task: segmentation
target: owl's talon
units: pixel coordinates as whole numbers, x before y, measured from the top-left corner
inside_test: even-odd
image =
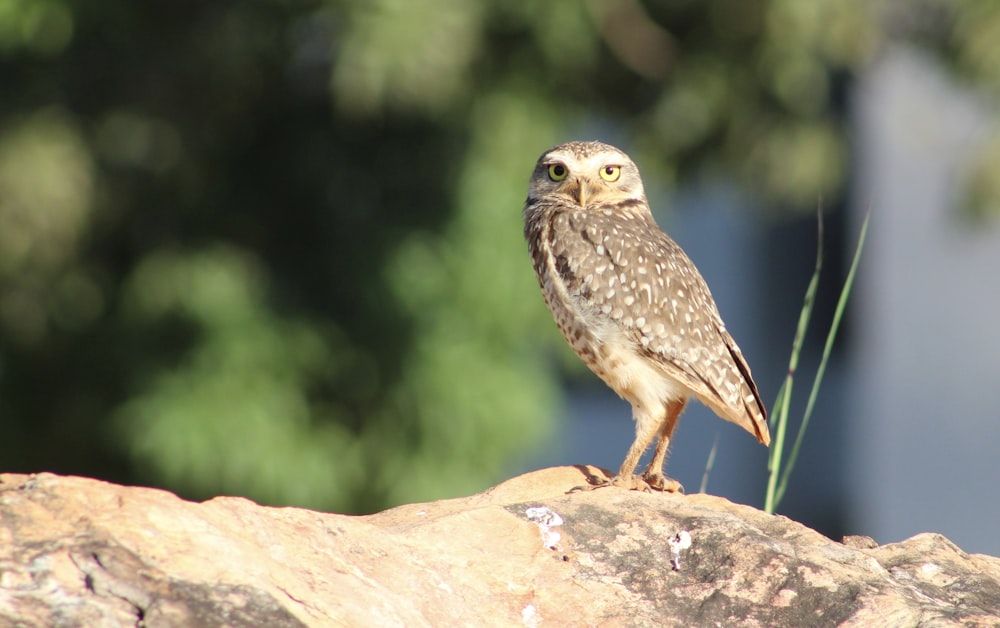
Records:
[[[678,481],[667,478],[660,473],[647,473],[641,475],[615,476],[611,478],[589,478],[594,481],[590,484],[576,486],[570,489],[568,493],[588,491],[612,486],[628,490],[642,491],[648,493],[657,492],[684,493],[683,487]]]
[[[643,477],[636,475],[623,476],[617,475],[610,480],[609,484],[621,488],[629,490],[636,490],[646,492],[651,492],[651,486],[645,481]]]
[[[677,493],[684,494],[684,488],[681,483],[673,479],[669,478],[658,472],[645,472],[642,477],[647,486],[658,491],[663,492]]]

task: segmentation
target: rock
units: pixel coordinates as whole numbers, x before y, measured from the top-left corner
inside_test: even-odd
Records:
[[[612,488],[566,493],[598,469],[562,467],[522,475],[475,496],[404,506],[366,517],[326,514],[301,509],[263,507],[243,498],[222,497],[194,504],[162,490],[121,486],[84,478],[50,475],[0,475],[0,625],[99,626],[265,626],[621,625],[650,626],[993,626],[1000,625],[1000,558],[966,554],[941,535],[925,534],[880,547],[869,541],[836,543],[793,521],[709,495],[644,494]]]

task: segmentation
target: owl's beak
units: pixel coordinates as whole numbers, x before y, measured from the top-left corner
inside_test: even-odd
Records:
[[[594,194],[596,190],[592,189],[587,179],[583,178],[575,178],[566,188],[566,192],[582,207],[586,206],[587,202]]]

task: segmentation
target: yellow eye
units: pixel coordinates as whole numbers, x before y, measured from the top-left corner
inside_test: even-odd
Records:
[[[564,180],[568,175],[568,170],[564,165],[556,163],[548,166],[548,175],[551,180],[556,182]]]
[[[600,175],[602,179],[608,182],[612,182],[617,181],[620,177],[622,167],[609,165],[604,167],[600,171]]]

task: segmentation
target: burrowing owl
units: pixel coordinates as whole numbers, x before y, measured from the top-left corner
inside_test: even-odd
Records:
[[[662,471],[672,432],[689,397],[693,395],[721,417],[746,429],[765,445],[770,442],[765,409],[744,357],[725,327],[705,281],[681,248],[658,227],[651,213],[636,165],[623,151],[599,142],[572,142],[552,148],[541,156],[534,170],[523,215],[534,268],[546,302],[562,334],[586,365],[632,406],[637,434],[612,484],[633,489],[679,491],[680,484],[664,476]],[[640,458],[657,434],[659,438],[653,457],[642,476],[633,475]]]

